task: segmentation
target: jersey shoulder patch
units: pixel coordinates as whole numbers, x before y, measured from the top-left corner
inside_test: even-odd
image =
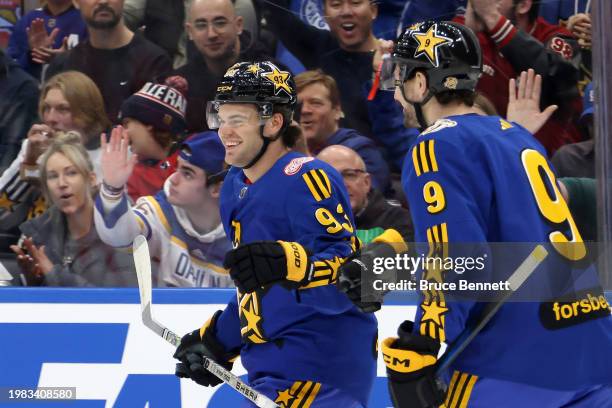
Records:
[[[440,131],[446,128],[450,128],[455,127],[457,126],[457,122],[453,120],[447,119],[439,119],[432,125],[426,129],[422,132],[421,131],[421,136]]]
[[[314,160],[314,157],[299,157],[291,160],[284,168],[284,173],[289,176],[291,176],[297,174],[302,168],[304,164]]]
[[[500,126],[502,131],[504,131],[506,130],[514,127],[511,123],[501,118],[499,119],[500,123]]]

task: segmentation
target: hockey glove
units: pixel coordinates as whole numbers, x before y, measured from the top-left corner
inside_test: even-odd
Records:
[[[177,348],[173,356],[182,362],[176,364],[176,368],[175,375],[181,378],[189,378],[201,385],[206,386],[215,386],[223,382],[204,367],[203,357],[208,357],[228,370],[232,369],[233,364],[232,360],[238,355],[225,352],[223,345],[217,340],[213,333],[216,322],[222,311],[217,311],[213,316],[203,327],[183,336],[180,344]]]
[[[388,338],[383,341],[382,348],[383,358],[387,368],[388,386],[394,407],[399,408],[407,407],[416,408],[425,408],[438,407],[444,402],[446,393],[443,384],[436,377],[435,372],[438,352],[440,348],[440,343],[432,338],[412,332],[414,323],[410,321],[404,321],[398,329],[399,338]]]
[[[394,258],[396,254],[405,252],[409,249],[400,234],[395,229],[387,229],[384,233],[375,238],[371,243],[365,246],[362,250],[355,253],[341,266],[338,281],[338,286],[360,310],[366,313],[378,311],[381,307],[383,298],[388,291],[374,289],[374,280],[381,280],[388,283],[397,281],[397,272],[395,268],[388,269],[378,272],[374,267],[376,259]]]
[[[241,293],[250,293],[259,288],[278,282],[291,289],[297,288],[307,282],[312,270],[312,265],[308,259],[308,255],[304,247],[295,242],[273,241],[261,241],[242,245],[226,254],[223,267],[230,270],[230,275]]]

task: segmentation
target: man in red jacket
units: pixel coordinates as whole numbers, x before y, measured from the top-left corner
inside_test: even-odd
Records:
[[[483,55],[483,74],[476,89],[492,101],[500,115],[505,116],[508,99],[508,80],[531,67],[543,78],[542,99],[542,107],[554,104],[560,107],[552,118],[535,136],[546,148],[550,155],[564,144],[580,141],[580,135],[575,125],[581,109],[581,103],[577,86],[579,73],[580,49],[576,40],[570,32],[559,26],[550,24],[538,15],[538,3],[532,0],[469,0],[465,16],[457,17],[456,21],[463,23],[477,32]]]

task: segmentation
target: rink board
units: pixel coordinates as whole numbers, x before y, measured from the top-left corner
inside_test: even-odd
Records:
[[[236,406],[241,397],[226,385],[212,389],[199,386],[189,380],[179,380],[174,374],[173,348],[141,324],[137,289],[62,289],[40,288],[0,288],[0,407],[135,408],[174,408],[229,407]],[[217,310],[223,308],[235,290],[182,289],[155,289],[153,295],[154,315],[160,322],[181,335],[195,329]],[[399,323],[414,316],[414,296],[393,297],[377,315],[379,323],[379,338],[393,336]],[[51,402],[6,402],[6,390],[38,387],[76,387],[77,400],[73,401]],[[378,358],[378,376],[369,406],[373,408],[389,407],[383,362]],[[245,372],[239,361],[234,366],[234,373],[242,376]]]

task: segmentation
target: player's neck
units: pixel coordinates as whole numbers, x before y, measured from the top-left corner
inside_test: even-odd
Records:
[[[269,145],[263,156],[251,167],[247,169],[244,169],[244,173],[251,182],[255,182],[265,174],[280,158],[290,151],[283,143],[281,139],[277,139]]]
[[[121,21],[117,26],[111,29],[95,29],[88,26],[89,40],[90,44],[95,48],[100,49],[118,49],[130,43],[134,35],[134,33],[127,28]]]
[[[478,113],[477,110],[462,103],[453,103],[445,105],[440,104],[432,98],[432,100],[423,107],[423,112],[427,121],[430,126],[438,120],[444,118],[451,116],[463,115],[467,114]]]

